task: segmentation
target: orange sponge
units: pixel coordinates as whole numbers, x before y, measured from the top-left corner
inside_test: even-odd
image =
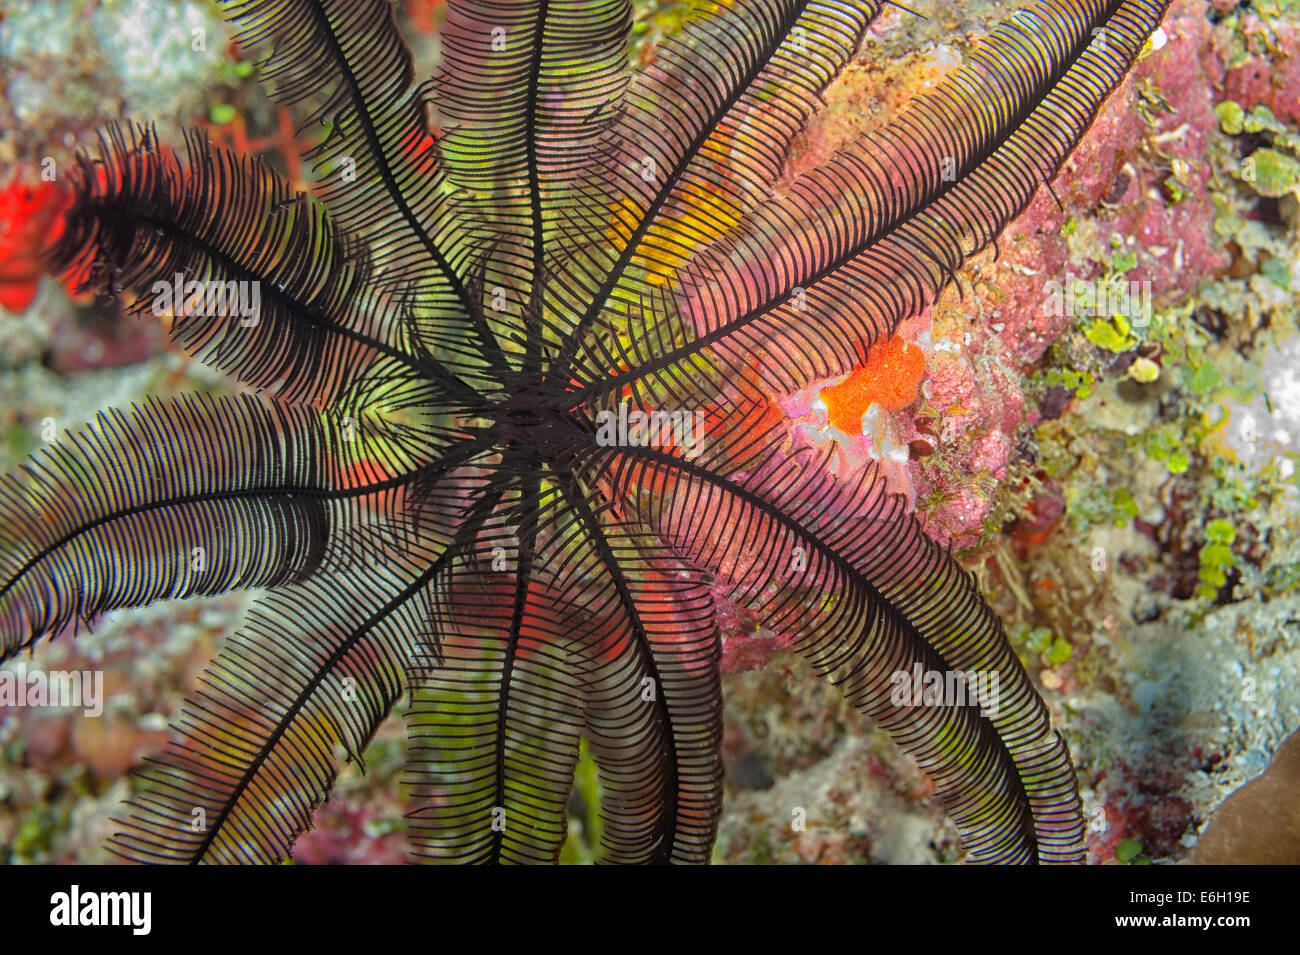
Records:
[[[925,367],[925,359],[922,347],[895,336],[871,346],[867,363],[854,369],[847,378],[838,384],[822,389],[818,394],[827,407],[829,424],[847,434],[861,434],[861,417],[873,403],[892,413],[907,407],[916,401]]]

